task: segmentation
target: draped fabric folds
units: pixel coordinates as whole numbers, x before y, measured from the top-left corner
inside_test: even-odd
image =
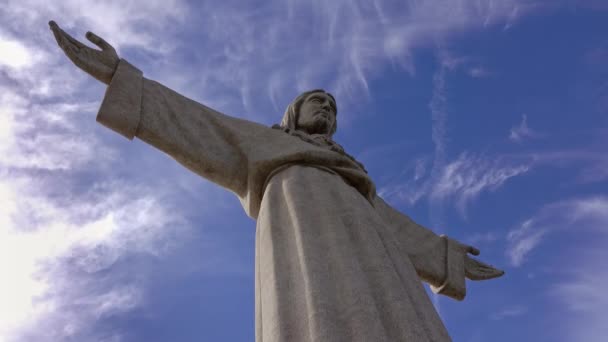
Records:
[[[294,341],[451,341],[421,283],[422,279],[442,293],[457,299],[464,298],[464,260],[466,253],[458,242],[438,235],[416,223],[384,202],[375,192],[374,184],[357,162],[328,148],[313,145],[279,130],[225,115],[181,95],[156,82],[144,78],[141,72],[122,59],[103,100],[97,121],[130,139],[136,137],[164,152],[195,173],[231,191],[239,198],[246,213],[256,221],[256,342]]]

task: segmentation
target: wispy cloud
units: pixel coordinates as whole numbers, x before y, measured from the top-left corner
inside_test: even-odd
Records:
[[[533,169],[556,168],[571,170],[574,174],[564,186],[572,187],[585,183],[600,183],[608,179],[608,157],[603,151],[603,138],[598,147],[591,146],[584,149],[575,149],[532,151],[515,155],[497,155],[493,156],[468,152],[463,152],[454,160],[446,160],[441,168],[433,165],[435,161],[429,156],[416,159],[409,163],[397,179],[388,182],[379,188],[380,195],[389,198],[394,198],[405,202],[410,206],[425,198],[436,202],[449,203],[457,208],[464,218],[466,217],[467,207],[484,193],[498,190],[511,178],[524,175]],[[518,255],[525,255],[539,243],[545,233],[542,229],[527,235],[512,252],[512,259],[517,265],[522,261]],[[527,225],[534,223],[532,218],[530,223],[524,222],[512,231],[516,236],[518,230],[527,231]]]
[[[475,66],[470,68],[469,68],[468,72],[471,77],[476,78],[483,78],[488,77],[492,75],[492,72],[485,68],[481,66]]]
[[[21,39],[28,33],[40,33],[39,37],[30,37],[33,41],[37,41],[43,46],[47,46],[43,41],[54,42],[48,36],[48,28],[46,24],[50,19],[54,19],[70,29],[92,30],[111,41],[116,47],[131,46],[158,51],[170,47],[171,41],[162,41],[157,33],[166,36],[168,32],[162,32],[183,19],[188,5],[182,0],[157,1],[119,1],[115,0],[100,2],[69,0],[56,3],[50,3],[38,0],[30,1],[22,1],[8,0],[3,7],[2,16],[6,25],[6,30],[10,31]]]
[[[547,227],[537,227],[535,219],[531,219],[524,222],[518,227],[509,231],[507,238],[510,244],[507,250],[507,254],[512,266],[518,267],[524,262],[525,258],[532,250],[538,246],[547,232]]]
[[[420,157],[409,162],[404,171],[400,173],[397,179],[388,182],[379,188],[378,191],[379,195],[386,199],[395,198],[405,202],[410,206],[414,204],[424,197],[428,195],[428,181],[430,169],[432,162],[430,157]],[[406,179],[405,183],[402,179]]]
[[[425,159],[418,159],[415,165],[410,165],[414,170],[414,179],[400,185],[391,184],[380,189],[380,194],[384,196],[396,196],[407,201],[410,205],[427,196],[431,201],[431,208],[434,226],[442,226],[441,218],[444,203],[448,201],[455,203],[462,216],[466,216],[467,206],[485,191],[494,191],[500,187],[510,178],[527,172],[533,166],[533,158],[525,157],[518,160],[511,158],[488,158],[463,152],[455,160],[449,161],[448,156],[448,119],[449,115],[448,104],[448,95],[446,91],[446,78],[448,73],[461,69],[470,70],[470,61],[465,57],[456,56],[444,49],[439,49],[437,53],[438,67],[433,76],[433,84],[432,95],[429,106],[432,122],[432,139],[434,146],[434,151],[432,161]],[[481,68],[477,76],[482,77],[481,72]],[[431,168],[427,175],[426,168]]]
[[[576,167],[578,174],[574,179],[577,183],[590,183],[601,182],[608,179],[608,156],[604,151],[604,147],[606,143],[605,135],[604,134],[595,145],[591,145],[585,148],[575,149],[570,149],[533,152],[529,153],[529,158],[533,159],[537,165],[541,166],[558,167]]]
[[[522,120],[518,126],[512,127],[510,131],[509,138],[512,142],[520,143],[527,139],[540,137],[542,135],[529,127],[527,121],[527,114],[522,115]]]
[[[95,135],[84,135],[82,130],[74,126],[84,113],[93,116],[95,105],[87,102],[76,104],[53,103],[42,105],[31,102],[27,97],[5,85],[0,85],[0,112],[4,118],[0,127],[0,165],[9,168],[57,170],[68,170],[89,163],[103,164],[104,161],[112,158],[114,152],[99,142]]]
[[[581,170],[578,178],[581,182],[586,183],[594,183],[604,181],[608,179],[608,156],[599,156],[601,159],[591,163]]]
[[[19,69],[32,64],[33,55],[29,49],[23,45],[20,41],[0,36],[0,50],[3,51],[2,55],[0,57],[0,65],[7,66],[14,69]]]
[[[500,320],[508,318],[520,316],[526,314],[528,311],[527,307],[520,305],[516,305],[514,306],[510,306],[492,314],[491,314],[490,318],[494,320]]]
[[[351,113],[355,102],[360,103],[368,93],[368,84],[388,66],[414,73],[413,50],[419,47],[432,46],[438,42],[469,30],[502,23],[513,15],[513,8],[519,8],[517,15],[523,15],[534,8],[526,1],[452,1],[447,5],[442,1],[406,1],[398,3],[387,1],[354,1],[338,0],[333,2],[315,1],[269,1],[254,8],[229,1],[218,3],[203,3],[194,7],[189,15],[195,16],[211,13],[200,27],[184,27],[197,43],[205,46],[207,53],[196,52],[194,46],[185,46],[183,53],[194,59],[201,68],[196,70],[185,70],[191,67],[170,62],[171,72],[188,75],[189,79],[182,82],[196,88],[184,86],[189,95],[203,96],[205,100],[222,105],[224,110],[256,117],[265,121],[278,120],[276,110],[282,111],[285,105],[300,91],[321,86],[335,93],[340,101],[341,110]],[[225,103],[217,98],[229,98],[235,101]]]
[[[564,341],[580,341],[599,342],[604,341],[608,333],[608,328],[605,323],[608,318],[606,311],[608,300],[605,294],[605,286],[608,276],[604,261],[608,258],[608,254],[605,250],[605,246],[608,241],[605,237],[601,239],[603,246],[598,245],[581,252],[582,256],[577,256],[572,264],[567,266],[576,272],[569,272],[549,290],[549,294],[561,305],[564,311],[560,320],[564,325],[560,328],[564,335]]]
[[[559,231],[571,229],[586,230],[591,232],[601,230],[608,226],[608,198],[601,196],[595,196],[558,202],[550,204],[542,208],[539,212],[516,227],[510,230],[507,236],[508,243],[507,252],[507,256],[513,266],[517,267],[523,264],[531,251],[538,247],[549,234],[553,234]]]
[[[76,197],[55,199],[53,194],[57,189],[40,180],[35,180],[26,176],[6,178],[4,174],[0,186],[1,203],[0,260],[4,276],[0,291],[3,307],[0,311],[0,336],[17,340],[34,333],[41,334],[38,339],[57,341],[89,333],[90,328],[99,317],[135,308],[141,304],[142,288],[139,282],[144,273],[137,278],[127,278],[117,282],[115,278],[103,272],[125,257],[141,254],[156,256],[164,255],[178,245],[177,238],[188,233],[187,225],[176,212],[164,204],[156,189],[120,183],[98,184],[82,195],[70,194]],[[53,327],[48,330],[28,329],[38,325]]]
[[[10,0],[2,14],[12,41],[37,48],[46,53],[47,66],[56,66],[57,62],[68,63],[55,46],[44,22],[53,17],[79,39],[86,30],[95,31],[117,47],[120,52],[135,48],[144,50],[132,55],[147,74],[157,78],[189,96],[202,100],[223,110],[267,121],[278,120],[277,113],[300,91],[312,88],[325,87],[337,94],[343,110],[350,111],[353,102],[361,102],[361,95],[367,95],[369,81],[383,71],[387,64],[414,73],[413,49],[430,45],[466,31],[503,23],[534,9],[534,2],[519,0],[496,1],[486,0],[473,2],[463,0],[453,1],[448,4],[438,0],[394,2],[386,1],[274,1],[248,6],[233,1],[192,3],[181,1],[108,1],[101,3],[70,1],[53,4],[42,1],[14,1]],[[66,67],[69,75],[83,75]]]
[[[431,101],[429,105],[432,122],[432,138],[435,148],[433,167],[432,173],[435,173],[442,168],[445,161],[446,156],[447,122],[448,117],[447,106],[447,102],[445,86],[445,80],[447,69],[450,68],[450,64],[443,57],[442,64],[433,76],[433,89]]]
[[[170,253],[190,231],[180,212],[164,199],[170,195],[163,186],[150,187],[141,182],[128,181],[121,175],[127,166],[108,142],[97,131],[94,116],[100,101],[100,86],[87,80],[81,72],[69,64],[56,45],[46,23],[50,19],[56,19],[69,28],[77,26],[97,31],[120,48],[130,44],[142,49],[168,51],[170,40],[164,46],[160,37],[168,21],[178,18],[182,4],[166,9],[157,2],[118,2],[90,3],[69,1],[53,4],[41,1],[8,1],[0,11],[0,46],[3,52],[0,61],[0,223],[0,263],[3,274],[0,286],[0,341],[120,340],[120,332],[109,332],[101,337],[94,327],[100,319],[141,307],[145,301],[147,270],[128,276],[108,271],[127,258],[143,255],[153,258]],[[95,178],[102,172],[108,172],[105,179]]]
[[[534,167],[535,161],[530,157],[517,158],[505,156],[492,157],[463,152],[454,160],[446,162],[442,167],[436,167],[434,176],[430,173],[423,173],[429,162],[425,159],[420,159],[410,164],[409,169],[404,175],[411,177],[407,181],[396,184],[391,183],[379,189],[381,195],[389,197],[396,197],[412,205],[424,197],[435,203],[451,203],[458,209],[462,216],[466,217],[467,207],[478,198],[481,194],[498,190],[511,178],[525,174]]]
[[[608,220],[606,213],[608,200],[604,199],[594,199],[589,202],[582,202],[576,212],[580,215],[588,215],[593,223],[590,231],[586,231],[588,238],[583,245],[572,246],[568,252],[569,258],[565,260],[559,260],[561,272],[561,276],[550,288],[548,293],[564,310],[557,319],[564,324],[561,328],[565,341],[584,341],[597,342],[604,341],[608,333],[606,323],[608,316],[606,309],[608,305],[608,299],[605,293],[605,285],[608,280],[608,272],[605,266],[605,262],[608,258],[608,252],[605,247],[608,243]]]
[[[509,232],[507,254],[513,266],[521,266],[532,257],[530,253],[559,235],[576,234],[576,242],[560,246],[560,253],[549,257],[555,270],[543,295],[551,299],[552,314],[548,314],[544,319],[550,324],[556,324],[556,331],[560,341],[584,341],[597,342],[604,341],[608,331],[605,323],[608,318],[605,308],[608,304],[608,300],[605,295],[605,285],[608,280],[608,273],[605,266],[605,261],[608,257],[608,253],[605,248],[608,243],[608,198],[604,196],[587,196],[556,202],[545,206],[531,218]]]
[[[510,160],[501,158],[491,159],[462,153],[456,160],[449,163],[442,169],[441,173],[436,182],[432,185],[430,196],[432,200],[454,200],[462,215],[466,215],[466,209],[469,204],[484,192],[490,191],[494,191],[500,187],[509,179],[527,172],[531,168],[530,164],[523,161]]]

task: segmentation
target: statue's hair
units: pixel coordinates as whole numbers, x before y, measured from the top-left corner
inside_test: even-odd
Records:
[[[337,130],[337,120],[334,120],[334,124],[329,133],[329,138],[322,135],[312,136],[303,131],[298,131],[296,126],[300,108],[306,98],[313,93],[323,93],[328,95],[335,101],[333,95],[321,89],[310,90],[297,96],[287,108],[280,124],[276,124],[272,126],[273,129],[277,129],[311,144],[328,148],[333,151],[342,154],[357,164],[363,171],[367,173],[364,166],[353,157],[344,151],[344,148],[332,140],[331,137]],[[336,116],[337,114],[337,107],[336,109]]]
[[[279,125],[283,129],[288,129],[293,131],[297,130],[297,123],[299,115],[300,109],[305,99],[310,95],[314,93],[323,93],[328,95],[335,101],[334,96],[322,89],[315,89],[313,90],[307,91],[301,94],[297,97],[289,104]],[[333,136],[337,129],[337,120],[334,120],[334,123],[330,130],[329,135]],[[337,104],[336,106],[336,116],[337,114]]]

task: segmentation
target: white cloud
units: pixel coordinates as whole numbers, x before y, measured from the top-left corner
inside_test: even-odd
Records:
[[[445,148],[446,150],[447,126],[447,115],[448,117],[445,84],[446,67],[442,66],[436,72],[433,77],[433,95],[429,105],[431,113],[432,125],[432,139],[435,146],[435,153],[432,173],[436,173],[443,166],[446,156]]]
[[[456,67],[459,61],[451,58],[444,50],[440,50],[438,58],[441,65],[436,71],[433,76],[433,87],[432,96],[429,107],[431,113],[432,127],[432,140],[434,144],[434,157],[429,180],[423,186],[414,196],[409,196],[415,199],[424,193],[439,177],[445,165],[446,160],[447,136],[447,122],[448,116],[445,80],[447,71]],[[441,201],[431,201],[431,214],[431,225],[438,227],[446,226],[442,220],[443,216],[441,212],[443,208]]]
[[[549,289],[548,293],[564,310],[557,319],[560,323],[560,329],[564,336],[563,341],[578,341],[601,342],[605,340],[608,335],[608,327],[606,323],[608,316],[606,309],[608,305],[608,298],[606,294],[606,284],[608,280],[608,273],[605,263],[608,258],[606,247],[608,243],[608,221],[604,220],[601,226],[596,226],[595,234],[590,234],[591,239],[582,246],[577,246],[567,251],[569,256],[568,260],[558,260],[563,271],[560,279]]]
[[[490,318],[494,320],[501,320],[507,318],[520,316],[526,314],[528,311],[527,307],[520,305],[513,305],[515,306],[510,306],[492,314]]]
[[[536,220],[531,219],[522,223],[520,227],[512,230],[508,233],[507,238],[510,243],[507,251],[507,255],[512,265],[516,267],[520,266],[529,252],[533,250],[536,246],[540,244],[542,238],[547,232],[546,228],[542,227],[542,228],[537,227]]]
[[[606,306],[608,304],[605,293],[605,285],[608,280],[608,274],[604,270],[605,266],[596,265],[601,267],[596,269],[584,268],[584,272],[588,274],[580,275],[555,286],[552,293],[563,306],[568,310],[562,315],[568,319],[562,319],[563,325],[561,328],[564,334],[564,341],[575,341],[604,342],[608,333]],[[608,258],[608,255],[602,254],[603,259]]]
[[[95,274],[111,267],[115,262],[130,255],[144,254],[159,256],[166,254],[178,243],[176,239],[188,233],[187,226],[176,211],[164,205],[158,191],[120,183],[102,185],[92,188],[91,192],[68,201],[57,201],[51,196],[42,192],[48,185],[23,177],[0,181],[0,191],[2,208],[0,212],[0,267],[4,274],[0,290],[0,301],[5,304],[0,308],[0,337],[20,339],[23,334],[34,333],[29,328],[41,324],[51,324],[59,335],[53,336],[50,340],[60,340],[68,335],[83,333],[93,325],[96,318],[132,309],[141,304],[143,290],[140,284],[133,279],[101,286],[104,282]],[[62,274],[68,266],[78,271],[70,274],[65,281]],[[96,287],[88,283],[95,279]],[[70,309],[73,304],[79,308]]]
[[[521,266],[530,257],[530,252],[542,244],[550,243],[547,240],[558,235],[576,234],[576,238],[568,237],[569,241],[578,242],[559,245],[559,253],[549,257],[554,270],[552,279],[546,279],[550,285],[543,294],[553,300],[552,313],[545,315],[544,320],[549,324],[554,324],[561,341],[582,341],[597,342],[604,341],[608,333],[606,323],[608,316],[606,309],[608,305],[608,298],[605,294],[605,288],[608,281],[608,273],[605,263],[608,258],[606,247],[608,243],[608,196],[589,196],[552,203],[544,207],[530,219],[524,222],[509,233],[507,254],[513,266]]]
[[[599,158],[606,159],[604,160],[597,160],[588,165],[582,169],[578,177],[581,182],[586,183],[590,183],[599,182],[603,181],[608,180],[608,157],[604,154],[600,154]]]
[[[405,201],[411,206],[421,199],[428,198],[438,211],[441,206],[448,204],[456,208],[462,216],[466,218],[468,206],[476,200],[484,193],[492,192],[498,190],[511,178],[525,174],[535,166],[532,158],[513,158],[505,156],[490,157],[463,152],[454,160],[445,162],[442,167],[433,166],[431,172],[424,172],[429,161],[424,158],[413,161],[400,176],[410,179],[405,181],[400,178],[397,183],[392,182],[379,187],[379,194],[388,198],[394,197]],[[476,241],[489,242],[497,238],[491,235],[476,236]],[[441,226],[435,222],[435,226]]]
[[[0,66],[5,66],[16,69],[24,67],[31,65],[34,59],[32,51],[31,51],[20,42],[15,40],[8,39],[0,36],[0,51],[2,52],[0,55]]]
[[[474,78],[483,78],[492,75],[490,71],[485,68],[481,66],[474,66],[476,67],[471,67],[468,71],[469,75]]]
[[[498,158],[494,159],[490,159],[483,157],[473,156],[463,152],[456,160],[449,163],[443,168],[432,186],[430,196],[434,200],[455,200],[457,208],[460,210],[461,214],[466,215],[466,211],[467,205],[477,198],[481,193],[489,191],[494,191],[500,187],[509,179],[527,172],[531,167],[530,163],[521,162]]]
[[[537,165],[542,166],[558,167],[562,168],[575,166],[579,174],[573,180],[577,183],[588,183],[601,182],[608,179],[608,155],[604,152],[607,141],[603,135],[596,144],[588,146],[585,148],[548,151],[542,151],[528,154],[534,160]]]
[[[413,48],[431,46],[467,31],[510,22],[534,9],[542,1],[516,0],[444,1],[436,0],[392,2],[388,1],[341,0],[331,1],[272,1],[252,6],[233,1],[188,3],[184,1],[111,1],[97,2],[74,0],[58,2],[8,0],[3,18],[8,30],[16,34],[30,46],[38,46],[49,55],[44,57],[51,64],[68,63],[54,44],[45,22],[54,19],[80,40],[86,30],[93,30],[120,49],[134,47],[141,49],[138,58],[144,71],[159,78],[198,100],[202,96],[214,105],[229,102],[223,109],[238,113],[246,110],[246,115],[279,120],[262,114],[275,107],[282,108],[297,92],[310,88],[325,87],[337,94],[344,110],[350,109],[354,101],[361,102],[361,94],[367,94],[367,84],[388,65],[414,73]],[[185,57],[196,65],[184,63]],[[277,99],[284,99],[280,105],[275,104]]]
[[[547,238],[549,234],[553,234],[559,231],[575,229],[579,230],[596,231],[605,229],[608,224],[608,198],[603,196],[597,196],[570,200],[553,203],[544,207],[532,217],[526,220],[518,226],[510,230],[507,237],[509,243],[506,254],[513,266],[517,267],[523,264],[531,251],[541,244],[542,240]]]
[[[375,76],[385,71],[386,65],[413,73],[415,69],[412,52],[415,48],[432,46],[469,30],[502,23],[514,16],[514,8],[518,8],[515,16],[523,15],[533,8],[528,1],[511,0],[498,2],[489,0],[471,2],[462,0],[446,2],[433,0],[403,2],[350,0],[322,1],[280,1],[276,0],[252,7],[231,1],[197,4],[188,11],[190,17],[205,17],[201,25],[197,20],[185,20],[198,25],[184,25],[182,30],[192,37],[192,44],[183,45],[181,52],[200,66],[192,71],[191,66],[170,61],[156,67],[165,67],[165,75],[155,71],[155,77],[165,80],[172,77],[168,73],[181,75],[185,78],[172,84],[187,95],[200,98],[213,105],[225,102],[217,99],[231,99],[223,110],[267,121],[278,120],[276,109],[280,113],[284,107],[298,92],[312,88],[324,87],[336,94],[343,112],[355,112],[354,102],[360,103],[368,93],[368,85]],[[198,51],[198,45],[204,46],[205,54]]]
[[[378,188],[378,194],[386,199],[395,198],[404,201],[409,205],[413,205],[421,199],[428,195],[428,188],[429,184],[428,179],[428,172],[427,170],[430,163],[430,158],[417,158],[409,163],[404,172],[400,173],[397,182],[389,182]],[[402,178],[409,179],[408,181],[403,182]]]
[[[45,69],[61,67],[64,71],[53,76],[53,83],[40,79],[41,72],[30,73],[30,87],[49,92],[62,82],[67,70],[70,79],[85,80],[86,76],[72,67],[54,44],[45,22],[53,18],[77,38],[82,40],[85,30],[94,31],[116,46],[121,54],[122,48],[136,47],[141,50],[137,58],[145,63],[138,64],[146,73],[189,95],[232,113],[240,113],[266,121],[280,119],[272,110],[278,108],[280,113],[289,100],[300,91],[323,86],[337,94],[343,111],[351,111],[353,102],[362,100],[361,94],[367,94],[367,84],[388,64],[414,73],[412,50],[422,46],[430,46],[459,33],[500,23],[533,9],[530,1],[512,0],[498,2],[487,0],[473,2],[462,0],[446,3],[438,0],[394,2],[382,1],[283,1],[275,0],[255,8],[231,1],[192,3],[181,1],[114,1],[94,2],[71,0],[58,3],[9,0],[3,15],[9,31],[18,34],[22,44],[39,47],[44,53]],[[55,94],[67,94],[66,89],[58,89]]]
[[[576,151],[562,151],[525,154],[516,158],[507,156],[490,158],[463,152],[456,160],[446,162],[442,168],[438,168],[435,177],[420,173],[421,165],[426,165],[426,159],[420,159],[411,163],[402,176],[411,178],[404,182],[387,184],[379,188],[379,193],[388,198],[394,197],[406,201],[410,206],[425,197],[439,203],[452,203],[465,217],[468,206],[486,192],[495,191],[504,185],[511,178],[525,174],[533,168],[544,166],[556,167],[554,166],[575,165],[582,170],[580,181],[603,181],[608,173],[600,166],[605,165],[605,154],[591,151]],[[518,267],[524,263],[531,252],[556,230],[561,229],[565,224],[580,225],[589,228],[605,226],[608,221],[608,210],[606,199],[602,196],[555,203],[547,206],[531,217],[509,231],[507,238],[509,245],[506,253],[511,265]],[[490,242],[498,238],[489,233],[485,235],[478,235],[468,240],[472,244],[479,242]]]
[[[390,185],[391,190],[386,190],[387,187],[380,188],[380,195],[397,196],[406,200],[410,205],[416,202],[421,198],[427,196],[431,199],[431,210],[436,211],[432,219],[437,221],[432,223],[436,226],[443,226],[438,217],[442,216],[443,203],[447,200],[452,200],[462,215],[466,216],[466,207],[482,193],[486,191],[494,191],[503,185],[506,180],[526,172],[532,167],[532,159],[527,157],[525,161],[510,161],[505,158],[496,158],[491,160],[481,156],[475,157],[463,152],[456,160],[450,162],[447,158],[448,130],[448,104],[446,90],[446,73],[465,67],[471,63],[466,57],[455,56],[445,49],[439,49],[437,56],[440,65],[433,76],[433,87],[432,96],[429,106],[432,122],[432,140],[435,147],[432,165],[428,178],[421,179],[426,170],[420,163],[416,163],[414,180],[402,185]],[[479,67],[474,73],[476,78],[486,76],[485,69]]]
[[[83,112],[92,116],[92,109],[89,103],[75,105],[54,103],[43,105],[31,103],[27,97],[11,87],[0,85],[0,113],[3,118],[0,128],[0,166],[7,168],[30,168],[52,170],[67,170],[94,161],[102,163],[106,158],[112,158],[113,152],[99,143],[94,135],[86,135],[84,130],[79,129],[74,126],[74,122],[79,122],[78,117],[82,117]]]
[[[0,32],[0,152],[0,268],[3,272],[0,293],[0,341],[121,340],[118,332],[96,337],[95,325],[99,319],[131,310],[145,304],[147,271],[119,279],[111,272],[104,273],[126,258],[141,254],[153,258],[168,254],[189,234],[188,223],[183,221],[181,211],[164,200],[169,194],[166,187],[156,184],[152,187],[124,178],[125,163],[98,133],[94,117],[102,96],[100,84],[90,80],[67,60],[57,46],[47,24],[48,19],[56,19],[68,29],[75,28],[82,37],[88,28],[104,36],[118,47],[134,46],[166,55],[173,45],[166,26],[181,17],[183,6],[181,2],[118,1],[102,2],[67,1],[56,3],[41,1],[10,1],[3,4],[0,16],[3,26]],[[107,177],[100,180],[97,175],[105,172]]]
[[[5,4],[4,16],[8,29],[14,30],[18,33],[24,35],[32,31],[41,34],[51,46],[54,42],[49,34],[47,23],[51,18],[69,29],[75,28],[83,31],[74,33],[75,37],[79,39],[83,38],[86,31],[91,30],[110,41],[117,47],[128,45],[154,50],[169,48],[171,41],[164,41],[155,34],[184,18],[186,7],[184,2],[179,0],[161,1],[121,1],[113,0],[101,2],[70,0],[53,3],[39,0],[25,1],[8,0]]]
[[[528,126],[527,119],[527,114],[522,115],[522,120],[519,126],[512,127],[510,131],[509,138],[511,141],[519,143],[527,139],[540,137],[541,134],[532,129]]]

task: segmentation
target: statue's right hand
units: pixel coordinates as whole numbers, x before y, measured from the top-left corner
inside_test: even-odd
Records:
[[[115,71],[120,60],[114,48],[103,39],[91,32],[87,32],[86,37],[87,39],[101,48],[101,50],[90,48],[74,38],[60,28],[54,21],[50,21],[49,25],[59,46],[74,64],[98,80],[109,85]]]

